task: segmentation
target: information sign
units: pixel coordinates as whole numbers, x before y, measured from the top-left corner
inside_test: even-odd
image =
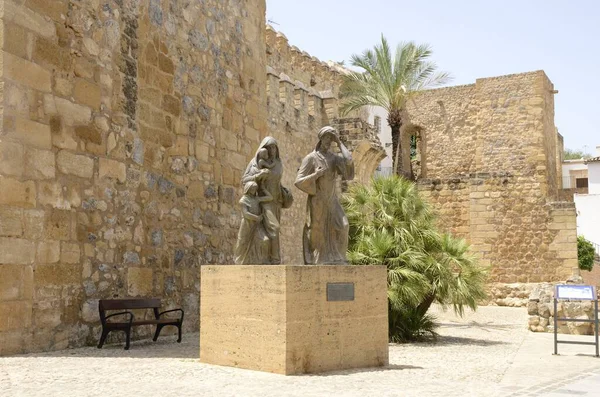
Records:
[[[563,299],[586,300],[592,300],[596,299],[596,295],[593,286],[585,285],[556,285],[557,294],[557,299]]]

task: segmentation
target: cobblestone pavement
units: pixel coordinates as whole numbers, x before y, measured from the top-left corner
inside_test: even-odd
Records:
[[[564,396],[573,395],[600,396],[600,360],[593,357],[594,346],[560,345],[559,356],[552,356],[552,334],[531,334],[526,330],[527,316],[525,308],[482,307],[475,313],[467,313],[464,318],[458,318],[451,312],[436,311],[440,324],[438,343],[420,343],[390,346],[390,364],[388,368],[344,371],[318,375],[285,376],[203,364],[198,361],[198,334],[185,335],[182,344],[174,343],[173,337],[166,337],[156,343],[149,341],[133,342],[131,350],[125,352],[120,345],[110,345],[100,350],[90,347],[48,353],[32,354],[0,358],[0,396],[127,396],[150,395],[173,396],[368,396]]]

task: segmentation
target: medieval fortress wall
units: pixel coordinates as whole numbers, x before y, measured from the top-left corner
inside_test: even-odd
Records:
[[[558,202],[558,172],[559,140],[554,123],[554,87],[542,71],[481,79],[470,85],[430,90],[419,95],[409,109],[411,122],[421,133],[421,166],[423,179],[419,181],[419,189],[439,211],[444,228],[468,239],[484,265],[490,266],[492,281],[504,283],[528,283],[565,280],[577,265],[575,210],[571,203]]]
[[[231,263],[239,222],[240,178],[263,136],[273,135],[278,141],[285,169],[283,182],[296,196],[293,207],[282,211],[282,253],[285,264],[301,263],[301,227],[304,220],[306,196],[292,186],[302,158],[315,147],[317,130],[328,123],[336,126],[355,159],[358,181],[366,183],[384,154],[374,128],[359,118],[338,118],[339,67],[321,62],[289,44],[284,36],[265,26],[265,0],[236,1],[168,2],[157,0],[4,0],[0,31],[2,38],[0,180],[0,354],[57,349],[95,343],[99,334],[97,299],[119,296],[162,296],[167,307],[184,307],[186,330],[198,330],[199,265]],[[553,120],[552,86],[541,72],[479,80],[473,85],[428,91],[419,96],[409,115],[421,132],[422,190],[440,211],[445,227],[470,240],[485,263],[491,266],[494,280],[508,282],[564,279],[576,265],[574,209],[567,204],[554,204],[557,186],[556,137]],[[134,331],[147,337],[152,330],[138,326]]]

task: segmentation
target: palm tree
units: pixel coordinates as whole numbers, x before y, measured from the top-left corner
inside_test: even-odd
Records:
[[[352,184],[344,198],[344,205],[350,224],[349,247],[348,258],[353,265],[386,265],[388,270],[388,288],[390,335],[391,341],[401,341],[413,339],[428,333],[433,335],[432,322],[426,313],[433,302],[444,305],[451,305],[458,314],[462,314],[465,308],[476,309],[478,302],[485,298],[485,284],[486,272],[469,252],[469,245],[463,240],[437,231],[436,218],[430,207],[420,196],[415,184],[403,178],[394,176],[374,179],[370,185]]]
[[[427,59],[433,54],[429,45],[418,45],[413,42],[403,42],[398,45],[394,55],[391,51],[388,42],[382,35],[380,44],[371,49],[364,51],[362,55],[351,55],[351,65],[363,70],[359,72],[351,71],[343,77],[343,83],[340,90],[341,105],[340,110],[343,115],[366,106],[380,106],[388,112],[387,122],[391,128],[395,172],[408,178],[413,179],[410,161],[410,143],[400,144],[407,137],[401,137],[401,128],[405,120],[404,112],[407,101],[416,93],[422,90],[435,87],[449,82],[451,78],[447,72],[436,72],[437,67],[435,63]]]

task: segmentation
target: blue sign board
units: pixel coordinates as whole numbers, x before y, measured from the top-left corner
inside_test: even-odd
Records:
[[[585,285],[556,285],[556,298],[559,299],[587,300],[595,300],[596,298],[595,288],[593,286]]]

